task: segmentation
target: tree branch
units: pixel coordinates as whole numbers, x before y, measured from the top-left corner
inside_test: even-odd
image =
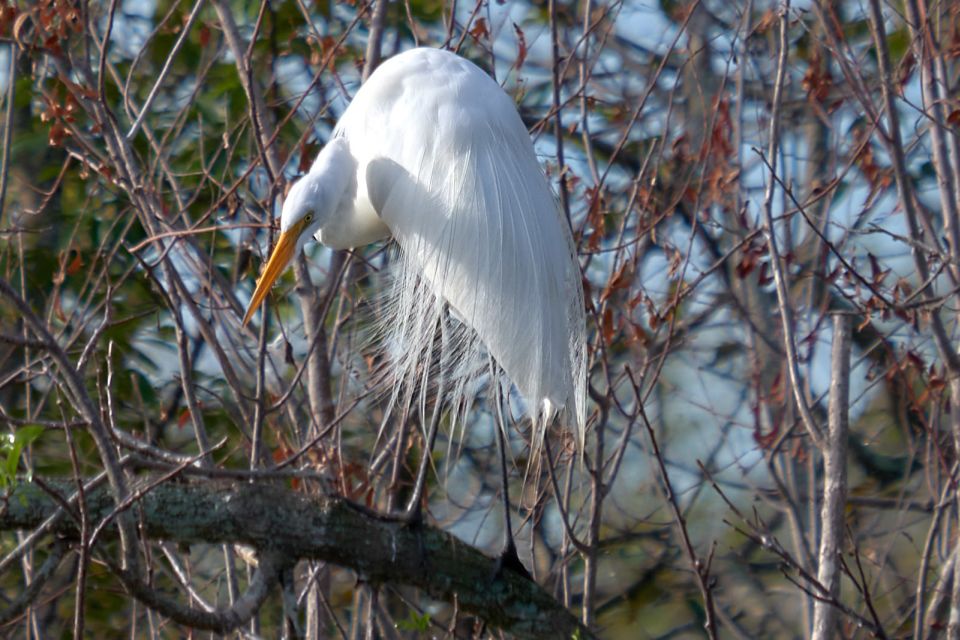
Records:
[[[837,599],[839,595],[840,579],[839,562],[843,538],[847,488],[846,449],[849,428],[848,423],[850,368],[850,318],[845,315],[834,315],[828,431],[822,452],[824,459],[824,481],[818,571],[817,580],[826,588],[829,599]],[[823,640],[836,636],[837,610],[828,599],[817,599],[814,604],[814,619],[812,639]]]
[[[803,423],[810,437],[816,445],[821,446],[823,435],[812,414],[803,390],[803,383],[799,370],[799,362],[796,345],[786,273],[778,245],[773,212],[773,199],[777,182],[774,178],[780,139],[780,112],[788,58],[788,48],[789,2],[781,8],[779,36],[779,49],[777,70],[770,121],[768,156],[771,169],[771,177],[766,187],[762,210],[764,223],[763,231],[766,236],[779,307],[786,358],[785,364],[789,375],[790,385]]]
[[[497,562],[444,531],[426,526],[416,527],[377,518],[338,498],[310,497],[270,484],[205,482],[201,484],[165,482],[154,488],[141,499],[140,510],[146,535],[181,543],[237,543],[249,545],[277,560],[276,567],[300,559],[320,560],[353,569],[367,582],[414,586],[434,598],[452,603],[519,638],[549,638],[592,637],[588,630],[536,583],[509,570],[497,571]],[[29,529],[41,525],[58,507],[57,501],[33,482],[21,482],[0,508],[0,530]],[[108,517],[115,505],[107,488],[89,491],[86,498],[90,522]],[[78,536],[77,523],[64,517],[52,529],[61,536]],[[49,480],[44,484],[70,496],[75,484],[68,480]],[[150,606],[159,607],[159,598],[141,589],[133,589],[133,595]],[[215,613],[202,612],[213,621],[225,621]],[[173,607],[164,605],[164,613],[173,616]],[[199,628],[206,618],[195,620]],[[241,625],[239,617],[229,618]]]

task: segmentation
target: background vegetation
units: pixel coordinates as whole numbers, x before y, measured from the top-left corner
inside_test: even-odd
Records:
[[[182,637],[207,631],[243,637],[465,637],[501,633],[548,637],[595,634],[611,638],[960,637],[957,464],[960,439],[960,106],[957,101],[960,7],[938,0],[801,2],[477,1],[330,2],[305,0],[3,0],[0,4],[0,491],[0,626],[9,637]],[[381,512],[403,502],[424,451],[417,425],[391,424],[382,437],[368,322],[391,255],[381,244],[346,254],[312,246],[273,295],[267,323],[242,330],[239,321],[275,232],[271,222],[289,182],[307,168],[362,79],[381,59],[415,45],[450,48],[485,68],[515,98],[577,240],[586,289],[590,341],[590,430],[582,466],[568,434],[558,429],[540,459],[528,458],[529,429],[513,406],[511,494],[521,557],[537,582],[492,571],[502,525],[489,393],[482,388],[463,428],[433,450],[426,527],[418,533],[341,503],[339,496]]]

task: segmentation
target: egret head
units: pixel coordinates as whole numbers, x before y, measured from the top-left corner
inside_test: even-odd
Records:
[[[269,291],[272,286],[307,242],[311,240],[329,216],[333,208],[332,198],[327,195],[321,180],[312,171],[292,185],[283,205],[280,223],[280,235],[259,279],[242,324],[246,325]]]

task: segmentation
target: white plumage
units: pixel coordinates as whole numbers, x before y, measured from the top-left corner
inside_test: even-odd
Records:
[[[432,360],[440,363],[442,394],[458,390],[455,372],[472,366],[481,347],[486,349],[521,393],[536,424],[542,427],[560,410],[582,439],[585,421],[585,316],[580,274],[570,229],[544,176],[515,105],[499,85],[472,63],[448,51],[422,48],[404,52],[383,63],[359,89],[309,173],[292,186],[281,212],[281,237],[251,303],[248,319],[275,279],[310,235],[333,248],[351,248],[390,236],[401,249],[390,303],[381,318],[387,339],[394,342],[390,381],[398,388],[419,385]],[[542,434],[542,428],[535,430],[535,442]]]

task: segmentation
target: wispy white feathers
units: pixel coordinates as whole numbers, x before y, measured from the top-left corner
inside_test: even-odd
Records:
[[[467,402],[473,378],[486,371],[484,350],[489,352],[523,396],[536,426],[533,443],[538,443],[549,420],[560,411],[582,440],[585,420],[585,317],[580,275],[571,234],[539,165],[526,130],[511,99],[479,68],[450,52],[416,48],[386,61],[357,92],[333,134],[345,139],[357,168],[357,191],[350,216],[378,215],[400,247],[392,293],[381,319],[393,355],[389,364],[395,400],[406,392],[426,394],[431,387],[448,403]]]

